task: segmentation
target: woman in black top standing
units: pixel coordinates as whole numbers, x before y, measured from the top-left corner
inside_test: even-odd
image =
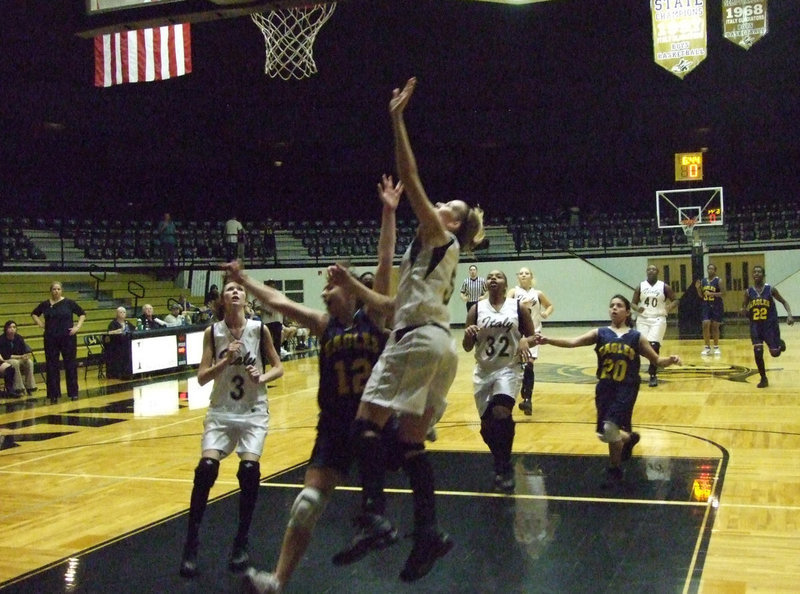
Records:
[[[69,400],[78,400],[77,341],[76,335],[85,320],[85,311],[73,300],[63,297],[63,288],[60,282],[52,282],[50,289],[51,297],[41,303],[33,310],[31,317],[38,326],[44,330],[44,345],[46,364],[47,395],[52,404],[57,402],[61,395],[59,356],[63,359]],[[74,316],[78,316],[77,323],[72,322]]]

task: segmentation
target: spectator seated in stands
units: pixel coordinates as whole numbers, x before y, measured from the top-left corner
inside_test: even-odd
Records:
[[[177,300],[178,304],[180,305],[181,311],[185,314],[194,310],[200,311],[196,306],[189,302],[187,297],[183,294],[180,294]]]
[[[13,387],[7,383],[6,390],[13,395],[20,396],[26,392],[31,393],[37,391],[34,375],[34,359],[31,347],[25,341],[17,332],[17,323],[13,320],[8,320],[4,325],[4,333],[0,337],[0,360],[9,364],[13,370]]]
[[[150,304],[146,304],[143,306],[142,313],[138,319],[140,329],[148,330],[166,326],[167,325],[165,321],[154,316],[154,307]]]
[[[170,313],[163,319],[167,326],[178,326],[190,323],[190,319],[186,316],[189,315],[183,311],[179,303],[172,303],[170,307]]]
[[[214,313],[216,310],[220,296],[219,290],[216,284],[212,284],[205,296],[204,303],[204,307],[200,309],[194,317],[193,322],[203,324],[214,321]]]
[[[199,323],[202,312],[209,309],[207,306],[201,307],[195,305],[188,301],[188,299],[184,294],[180,294],[176,302],[181,306],[181,312],[185,319],[187,324],[192,324]]]
[[[287,320],[288,323],[283,326],[282,336],[284,340],[283,345],[290,353],[298,349],[304,349],[309,348],[308,342],[310,335],[310,329],[301,326],[298,322],[292,320]]]
[[[115,318],[108,323],[107,334],[128,334],[134,329],[133,325],[127,321],[127,309],[123,306],[119,306],[116,310]]]

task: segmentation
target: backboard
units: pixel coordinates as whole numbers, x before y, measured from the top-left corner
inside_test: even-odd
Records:
[[[684,228],[689,224],[696,226],[720,226],[724,224],[723,187],[707,187],[675,190],[660,190],[656,192],[656,203],[657,223],[660,228]]]
[[[91,38],[105,34],[182,23],[194,23],[248,16],[253,13],[261,13],[298,6],[305,6],[316,3],[308,0],[280,0],[276,1],[254,0],[83,0],[80,12],[76,34],[84,38]]]

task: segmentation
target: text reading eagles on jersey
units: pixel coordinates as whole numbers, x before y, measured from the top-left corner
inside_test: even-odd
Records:
[[[630,346],[626,344],[613,342],[604,345],[598,348],[597,351],[598,356],[602,356],[608,354],[622,354],[632,360],[633,358],[638,356],[635,350]]]

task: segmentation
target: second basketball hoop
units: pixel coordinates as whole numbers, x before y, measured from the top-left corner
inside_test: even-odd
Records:
[[[686,237],[691,239],[694,233],[695,227],[697,220],[696,218],[686,218],[682,220],[680,225]]]

